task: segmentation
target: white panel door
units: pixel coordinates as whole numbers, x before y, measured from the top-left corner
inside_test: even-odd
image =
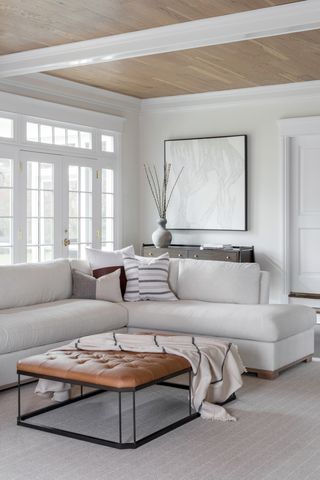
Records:
[[[294,137],[291,143],[292,153],[291,157],[290,194],[290,263],[291,273],[290,286],[292,292],[315,293],[320,293],[320,171],[320,135],[307,135]]]

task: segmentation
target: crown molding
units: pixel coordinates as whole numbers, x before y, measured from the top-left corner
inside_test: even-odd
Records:
[[[302,98],[307,97],[320,98],[320,80],[313,81],[267,86],[262,86],[246,88],[203,93],[145,99],[141,101],[141,113],[146,114],[156,112],[165,112],[183,110],[200,110],[228,107],[250,102],[266,102],[278,101],[285,98],[296,97]]]
[[[31,74],[31,75],[8,79],[0,80],[0,90],[10,93],[75,107],[105,113],[123,114],[128,111],[144,114],[160,112],[199,110],[228,107],[251,102],[270,102],[292,97],[306,98],[311,97],[320,99],[320,80],[279,85],[265,86],[183,95],[154,98],[141,100],[137,98],[124,95],[43,74]]]
[[[294,3],[220,16],[132,32],[100,38],[5,55],[0,57],[0,78],[81,66],[182,50],[272,36],[317,29],[320,29],[320,2],[316,0],[307,0]]]
[[[66,104],[91,110],[99,111],[103,113],[107,113],[111,110],[118,112],[130,110],[136,111],[140,109],[140,99],[94,87],[40,73],[18,77],[14,77],[0,80],[0,90],[19,95],[29,96],[47,101]]]
[[[20,114],[34,117],[54,120],[69,123],[118,132],[122,132],[127,118],[117,115],[94,111],[68,105],[49,102],[41,99],[32,98],[1,91],[0,92],[0,101],[1,111],[13,114]]]

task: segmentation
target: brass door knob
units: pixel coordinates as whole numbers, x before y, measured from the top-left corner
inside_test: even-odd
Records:
[[[70,244],[70,240],[66,238],[65,238],[63,242],[65,247],[69,246]]]

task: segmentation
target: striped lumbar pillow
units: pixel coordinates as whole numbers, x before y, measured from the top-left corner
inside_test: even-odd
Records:
[[[140,260],[133,256],[123,254],[124,263],[127,280],[127,285],[126,292],[124,297],[125,301],[154,300],[157,301],[177,300],[177,299],[170,289],[168,284],[169,256],[167,252],[159,257],[151,260]]]
[[[140,301],[139,290],[139,280],[138,276],[139,272],[139,262],[133,254],[122,253],[123,260],[127,282],[126,286],[126,290],[124,296],[124,300],[129,302]]]

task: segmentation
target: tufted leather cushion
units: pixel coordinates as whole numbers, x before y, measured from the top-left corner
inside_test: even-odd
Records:
[[[93,352],[66,351],[58,351],[32,356],[19,361],[17,365],[17,370],[21,372],[38,375],[43,375],[51,377],[56,377],[65,381],[71,380],[77,382],[82,382],[107,387],[118,388],[120,389],[137,387],[146,383],[154,382],[170,374],[178,373],[182,370],[190,368],[189,362],[182,357],[170,354],[160,353],[142,353],[119,351]]]

